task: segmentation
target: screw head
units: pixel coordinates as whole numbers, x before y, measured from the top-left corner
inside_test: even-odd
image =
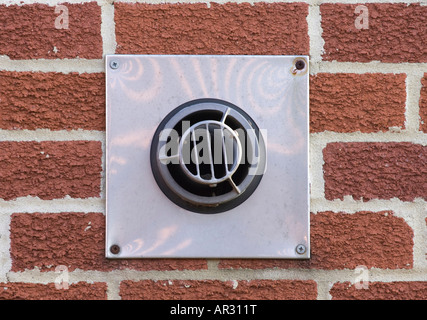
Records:
[[[115,69],[117,69],[119,67],[119,63],[116,61],[112,60],[110,63],[110,68]]]
[[[296,246],[296,249],[295,249],[298,254],[304,254],[306,251],[306,247],[302,244],[300,244]]]
[[[117,245],[112,245],[110,248],[110,252],[113,254],[118,254],[120,251],[120,247]]]
[[[301,70],[305,68],[305,62],[302,60],[297,60],[295,64],[295,68],[298,70]]]

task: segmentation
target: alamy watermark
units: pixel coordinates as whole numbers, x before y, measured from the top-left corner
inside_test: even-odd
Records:
[[[214,121],[208,121],[191,126],[189,121],[182,121],[182,136],[175,129],[165,129],[160,132],[159,139],[161,146],[159,150],[159,159],[163,165],[173,164],[220,165],[227,165],[231,168],[243,164],[247,164],[255,166],[260,163],[260,156],[265,153],[260,152],[261,148],[266,148],[267,130],[239,129],[234,130],[228,127]]]
[[[59,290],[68,290],[69,288],[69,276],[68,267],[64,265],[58,265],[55,269],[55,273],[59,273],[59,274],[55,279],[54,284],[55,282],[55,288]]]
[[[369,271],[367,267],[363,265],[360,265],[355,268],[354,273],[357,275],[354,281],[354,285],[356,289],[360,290],[361,289],[365,289],[365,290],[369,288]]]
[[[60,14],[56,17],[54,25],[56,29],[69,29],[69,16],[68,7],[64,5],[57,5],[55,8],[55,14]]]
[[[369,12],[368,8],[364,5],[358,5],[355,9],[354,13],[358,15],[355,20],[354,24],[356,29],[360,30],[363,29],[369,29]]]

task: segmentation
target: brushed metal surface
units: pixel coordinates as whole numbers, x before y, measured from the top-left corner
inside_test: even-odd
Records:
[[[157,55],[106,55],[106,78],[106,258],[194,258],[198,257],[215,258],[282,258],[305,259],[310,257],[308,147],[309,128],[308,115],[308,56],[179,56]],[[216,98],[235,104],[249,114],[261,130],[267,146],[267,167],[259,186],[247,200],[232,210],[216,214],[201,214],[185,210],[171,202],[161,191],[154,180],[150,165],[150,148],[153,135],[160,122],[171,110],[188,101],[203,98]],[[294,67],[296,60],[305,60],[305,68],[298,70]],[[112,245],[119,245],[120,251],[115,255],[109,250]],[[301,243],[306,249],[304,253],[296,249]]]

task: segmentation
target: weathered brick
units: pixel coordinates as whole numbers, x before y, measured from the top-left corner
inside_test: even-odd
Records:
[[[315,214],[311,214],[310,223],[311,258],[307,260],[253,259],[222,259],[218,267],[235,269],[242,268],[256,269],[271,268],[305,268],[330,270],[337,269],[353,269],[360,265],[364,265],[368,268],[403,269],[413,268],[413,231],[402,218],[394,216],[392,212],[386,211],[382,212],[358,212],[353,214],[328,212],[322,212]]]
[[[14,129],[27,129],[32,130],[42,128],[57,130],[85,129],[90,130],[105,130],[105,96],[104,73],[83,74],[73,73],[68,74],[32,72],[13,72],[1,71],[0,76],[0,85],[2,89],[0,93],[0,128],[9,130]]]
[[[402,74],[352,74],[344,73],[336,74],[320,73],[310,78],[310,132],[330,131],[339,132],[369,132],[388,131],[390,127],[397,127],[404,128],[405,116],[406,88],[405,82],[406,76]]]
[[[253,55],[268,54],[308,54],[309,46],[308,29],[306,19],[308,12],[308,5],[301,3],[255,3],[251,5],[247,3],[229,3],[223,4],[211,3],[209,8],[204,4],[200,3],[190,4],[141,4],[119,3],[114,3],[117,48],[116,53],[153,54],[249,54]]]
[[[105,258],[105,216],[101,213],[14,213],[12,217],[10,227],[12,271],[21,271],[37,268],[43,271],[51,271],[61,265],[66,266],[70,272],[76,269],[106,271],[127,269],[146,270],[160,270],[207,269],[206,260],[202,259],[124,259],[110,260]]]
[[[393,282],[367,282],[368,289],[361,288],[349,282],[337,283],[334,284],[330,291],[333,300],[427,300],[427,282],[423,281],[397,281]]]
[[[56,7],[43,4],[0,5],[0,55],[6,55],[12,59],[42,59],[71,58],[102,59],[101,14],[101,8],[94,2],[77,4],[62,3],[68,10],[68,29],[56,29],[63,23],[59,20],[55,23],[57,19],[63,12],[54,13]]]
[[[75,141],[55,142],[51,141],[39,142],[30,141],[20,142],[8,142],[0,142],[0,178],[2,182],[2,188],[0,188],[0,198],[7,200],[27,196],[35,196],[46,199],[62,198],[67,195],[74,198],[100,197],[102,162],[102,153],[101,142],[95,141]]]
[[[0,283],[0,300],[107,300],[107,287],[106,283],[101,283],[97,282],[93,283],[79,282],[77,283],[68,283],[68,290],[63,287],[59,289],[56,288],[54,283],[45,284],[27,283]]]
[[[424,76],[421,81],[422,83],[422,87],[420,95],[420,100],[419,104],[420,112],[420,128],[423,132],[427,133],[427,73],[425,73]]]
[[[321,17],[322,37],[325,41],[323,59],[328,60],[366,62],[370,61],[395,62],[427,62],[427,7],[416,4],[397,3],[393,4],[381,3],[364,4],[369,10],[369,24],[367,29],[357,29],[354,22],[361,13],[355,13],[355,9],[360,4],[320,4]]]
[[[416,198],[427,199],[427,146],[410,143],[374,143],[359,142],[355,143],[330,143],[323,149],[324,164],[325,196],[327,200],[342,199],[347,195],[366,201],[373,199],[387,199],[398,198],[404,201],[412,201]]]
[[[313,300],[317,298],[317,285],[315,281],[309,280],[261,280],[241,281],[197,280],[174,280],[170,281],[164,280],[158,281],[145,280],[141,281],[122,281],[120,285],[120,296],[125,300],[145,299],[150,300],[208,300],[212,299],[229,300]]]

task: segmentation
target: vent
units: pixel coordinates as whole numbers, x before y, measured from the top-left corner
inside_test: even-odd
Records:
[[[105,253],[109,259],[149,258],[220,259],[234,258],[277,259],[308,259],[310,255],[309,131],[309,56],[217,55],[107,55],[105,59],[106,87],[105,193],[106,230]]]
[[[150,156],[152,172],[159,187],[168,198],[182,208],[199,213],[219,213],[232,209],[246,200],[255,190],[260,182],[265,169],[266,159],[266,153],[264,141],[257,125],[242,109],[228,102],[215,99],[198,99],[186,103],[178,107],[168,114],[158,127],[153,137]]]

